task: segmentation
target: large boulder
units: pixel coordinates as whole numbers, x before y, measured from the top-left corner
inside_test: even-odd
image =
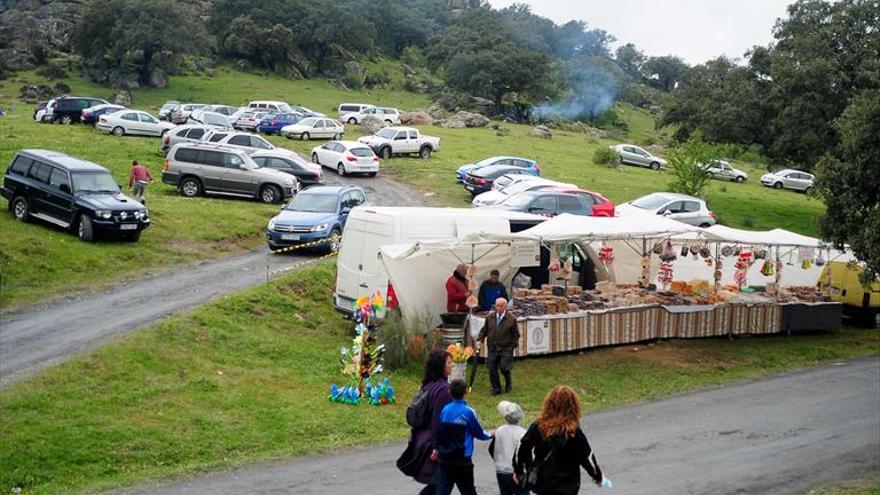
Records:
[[[354,61],[346,61],[343,66],[343,71],[342,82],[347,86],[351,88],[361,88],[364,84],[367,74],[366,67],[358,62]]]
[[[163,70],[159,69],[153,69],[149,75],[148,82],[148,86],[156,88],[162,88],[166,87],[168,82],[167,75]]]
[[[428,108],[427,112],[434,120],[440,119],[445,119],[447,116],[447,112],[439,103],[435,102]]]
[[[454,128],[463,128],[484,127],[488,125],[490,121],[488,118],[481,114],[477,113],[463,111],[459,111],[447,120],[445,127]]]
[[[385,126],[385,122],[376,117],[372,116],[367,116],[361,120],[361,127],[366,133],[370,134],[374,134],[380,130]]]
[[[434,123],[434,118],[428,113],[424,111],[416,111],[412,112],[401,112],[400,116],[402,124],[409,125],[430,125]]]
[[[126,107],[130,107],[132,104],[132,94],[128,91],[122,91],[115,95],[113,103],[119,105]]]
[[[552,131],[547,127],[543,125],[540,125],[535,127],[530,131],[530,135],[541,138],[546,139],[550,139],[552,136]]]
[[[480,107],[494,107],[495,103],[491,100],[481,97],[471,96],[470,98],[471,104]]]

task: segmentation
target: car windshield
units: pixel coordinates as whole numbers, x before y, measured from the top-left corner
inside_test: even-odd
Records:
[[[303,126],[312,126],[315,124],[316,120],[315,118],[307,118],[300,121],[299,124]]]
[[[290,211],[329,213],[335,213],[338,201],[338,196],[327,194],[300,194],[295,196],[293,200],[284,209]]]
[[[535,187],[534,181],[522,180],[512,184],[502,190],[503,194],[510,195],[516,194],[520,192],[529,190]]]
[[[669,198],[661,195],[655,194],[651,194],[635,200],[631,203],[631,205],[642,209],[651,210],[658,208],[664,204],[669,201]]]
[[[483,166],[490,165],[500,160],[499,159],[498,157],[491,157],[480,161],[474,165],[478,167]]]
[[[505,200],[501,202],[504,206],[515,208],[524,208],[531,202],[533,198],[533,194],[515,194],[517,195],[510,196]]]
[[[161,110],[168,110],[176,108],[179,105],[177,104],[164,104],[163,106],[162,104]]]
[[[109,172],[74,172],[72,176],[73,187],[75,192],[119,192],[119,187]]]
[[[387,139],[393,139],[397,133],[398,131],[394,129],[389,128],[386,128],[381,130],[375,135]]]

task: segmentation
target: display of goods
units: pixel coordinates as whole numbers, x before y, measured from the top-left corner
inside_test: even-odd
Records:
[[[692,301],[691,300],[673,292],[663,291],[655,293],[656,303],[667,306],[672,306],[691,305]]]
[[[580,294],[583,292],[583,288],[580,286],[575,285],[568,288],[567,294],[568,296]]]
[[[683,281],[672,281],[670,285],[670,291],[675,293],[682,294],[690,294],[692,288],[687,282]]]
[[[664,246],[660,256],[661,261],[669,263],[675,261],[677,258],[671,241],[667,240]]]
[[[801,263],[801,268],[805,270],[812,268],[812,260],[808,259],[803,259]]]
[[[682,257],[686,257],[689,253],[690,251],[688,246],[682,246],[680,256]]]
[[[652,252],[659,255],[663,252],[663,247],[662,243],[658,242],[652,246]]]
[[[467,297],[466,301],[466,305],[470,308],[474,308],[480,305],[477,297],[473,295]]]
[[[467,285],[469,290],[474,291],[478,289],[478,284],[476,280],[472,278],[469,278],[468,281]]]
[[[812,262],[815,258],[815,249],[808,247],[799,247],[798,250],[798,261],[803,265],[805,261],[810,261],[810,267],[812,264]]]
[[[515,298],[512,303],[510,309],[509,309],[513,315],[517,317],[538,316],[546,314],[546,309],[543,303],[533,298],[527,298],[521,299]]]
[[[563,274],[567,277],[569,275],[573,272],[573,265],[571,261],[567,261],[562,265],[562,270]]]
[[[468,267],[467,274],[468,276],[473,277],[478,273],[478,269],[476,265],[471,265]]]
[[[697,255],[701,250],[700,246],[696,244],[694,244],[689,247],[689,250],[692,255]]]
[[[756,260],[759,259],[765,259],[767,254],[767,250],[765,249],[756,249],[754,250],[753,251],[754,257]]]
[[[650,256],[643,256],[641,259],[641,270],[640,285],[645,286],[649,285],[650,275]]]
[[[721,255],[725,257],[728,257],[734,254],[734,250],[732,246],[723,246],[721,249]]]
[[[609,293],[617,291],[617,286],[614,282],[608,281],[601,281],[596,283],[596,291],[602,293]]]
[[[823,266],[826,264],[826,260],[822,253],[820,249],[818,256],[815,261],[815,265],[818,266]]]
[[[599,261],[604,264],[608,265],[612,264],[614,260],[613,247],[603,245],[599,250]]]
[[[548,270],[551,272],[557,272],[560,270],[561,266],[560,261],[557,259],[553,260],[551,260],[548,266]]]
[[[664,288],[667,288],[673,279],[673,267],[671,263],[666,261],[662,261],[658,273],[658,280]]]
[[[774,267],[775,263],[769,260],[765,260],[760,271],[761,274],[765,276],[772,276],[776,273]]]
[[[521,298],[528,297],[529,293],[528,289],[519,288],[515,288],[513,292],[514,296],[514,298]]]
[[[805,302],[821,302],[830,300],[827,296],[823,295],[816,286],[795,286],[791,287],[787,287],[784,291],[779,291],[780,293],[784,292],[793,296],[798,300]]]
[[[707,259],[711,257],[711,252],[709,248],[704,246],[705,247],[703,247],[699,249],[699,253],[702,258]]]

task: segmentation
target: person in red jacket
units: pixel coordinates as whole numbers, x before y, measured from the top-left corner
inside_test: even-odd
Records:
[[[148,169],[135,160],[133,161],[129,176],[128,186],[132,189],[134,197],[143,204],[145,204],[145,194],[147,185],[152,182],[153,178]]]
[[[459,264],[447,281],[445,286],[447,293],[447,312],[469,312],[465,301],[471,293],[468,289],[467,280],[467,266],[464,264]]]

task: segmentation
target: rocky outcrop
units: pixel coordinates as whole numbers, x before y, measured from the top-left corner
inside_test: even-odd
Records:
[[[548,139],[552,138],[552,131],[547,127],[543,125],[540,125],[535,127],[530,131],[530,135],[536,137],[542,138],[544,139]]]
[[[126,107],[131,107],[133,100],[131,93],[128,91],[122,91],[115,95],[113,102],[114,104],[119,105]]]
[[[31,0],[13,1],[0,1],[0,39],[7,41],[0,50],[0,56],[4,61],[8,71],[30,70],[50,59],[69,53],[69,36],[71,28],[79,18],[83,7],[81,2],[73,0]]]
[[[401,112],[400,116],[402,125],[430,125],[434,123],[434,118],[428,113],[424,111],[416,111],[412,112]]]
[[[360,124],[362,129],[369,134],[374,134],[380,130],[385,126],[385,122],[373,116],[369,116],[362,119]]]
[[[481,114],[463,111],[460,111],[447,119],[442,125],[443,127],[452,128],[466,128],[483,127],[487,126],[490,122],[488,118]]]

